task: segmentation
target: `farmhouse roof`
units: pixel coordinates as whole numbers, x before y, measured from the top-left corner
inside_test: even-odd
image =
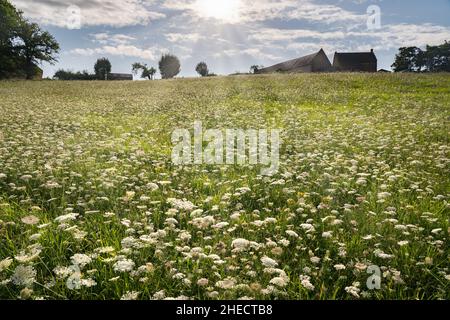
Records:
[[[109,75],[118,76],[120,76],[127,77],[131,75],[132,77],[132,74],[120,73],[109,73]]]
[[[108,79],[113,80],[133,80],[133,76],[132,74],[118,73],[109,73],[108,75]]]
[[[335,55],[334,59],[338,58],[341,63],[348,64],[356,64],[368,62],[375,62],[378,60],[377,59],[372,49],[370,52],[360,52],[340,53],[336,52]]]
[[[319,49],[321,50],[317,52],[309,55],[294,59],[284,62],[265,68],[261,69],[260,72],[283,72],[288,71],[295,70],[308,65],[312,64],[313,61],[316,56],[322,52],[324,53],[323,49]]]

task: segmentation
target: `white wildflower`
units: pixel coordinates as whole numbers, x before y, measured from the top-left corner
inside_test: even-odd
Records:
[[[137,300],[140,293],[141,292],[133,291],[130,291],[126,292],[126,293],[122,295],[121,300]]]
[[[288,279],[284,277],[276,277],[270,280],[270,284],[273,284],[279,287],[285,287],[288,283]]]
[[[21,286],[29,286],[34,283],[36,275],[37,274],[35,269],[31,266],[18,265],[15,269],[14,273],[11,277],[11,281],[16,285]]]
[[[244,250],[250,245],[250,241],[249,241],[245,239],[239,238],[232,241],[232,247],[237,249],[240,250]]]
[[[21,217],[21,221],[25,224],[30,225],[34,225],[39,223],[39,218],[33,215],[29,215],[22,218]]]
[[[118,272],[128,272],[132,271],[135,265],[135,264],[132,260],[128,259],[123,259],[125,260],[120,260],[116,262],[113,266],[114,270]]]
[[[227,278],[227,279],[216,282],[216,287],[227,290],[232,289],[235,285],[235,280],[231,278]]]
[[[299,236],[297,233],[291,230],[287,230],[286,233],[288,235],[295,238],[298,238]]]
[[[80,214],[71,212],[65,215],[63,215],[59,216],[53,220],[56,222],[61,223],[66,222],[71,220],[75,220],[78,216]]]
[[[14,261],[10,258],[6,258],[0,261],[0,272],[1,272],[9,268],[9,267],[12,263]]]
[[[334,267],[337,271],[344,270],[346,269],[345,265],[341,264],[338,264],[334,265]]]
[[[328,239],[326,238],[331,238],[332,236],[332,231],[326,231],[328,232],[323,232],[322,235],[323,238]]]
[[[91,263],[92,260],[88,255],[84,254],[76,254],[71,257],[71,261],[72,263],[80,268],[82,268],[88,264]]]
[[[311,284],[310,280],[310,276],[306,275],[300,275],[300,281],[302,286],[306,289],[311,291],[315,289],[314,285]]]
[[[262,264],[266,267],[270,267],[273,268],[277,266],[279,264],[276,261],[266,256],[262,257],[261,260]]]

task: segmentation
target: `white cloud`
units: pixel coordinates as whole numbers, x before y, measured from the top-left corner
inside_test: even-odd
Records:
[[[204,36],[203,36],[198,33],[169,33],[165,35],[166,39],[170,42],[198,42],[199,40],[204,38]]]
[[[77,48],[68,52],[71,54],[81,55],[85,56],[104,55],[135,57],[148,60],[156,60],[163,51],[159,48],[149,48],[145,49],[141,48],[131,45],[118,45],[116,46],[107,45],[97,48]]]
[[[337,39],[343,39],[346,35],[346,33],[342,31],[338,31],[324,32],[305,29],[286,29],[268,28],[264,28],[259,30],[255,30],[249,35],[249,39],[256,40],[262,42],[289,41],[297,40],[303,38],[313,38],[321,41]]]
[[[282,59],[282,57],[268,53],[259,48],[251,48],[249,49],[240,50],[238,49],[232,49],[224,50],[213,55],[215,58],[228,57],[235,57],[245,55],[249,56],[258,60],[277,60]]]
[[[122,34],[112,34],[112,35],[106,32],[105,33],[101,33],[93,34],[89,35],[92,37],[92,42],[96,43],[105,44],[109,43],[116,44],[127,44],[137,39],[134,37]]]
[[[383,29],[371,31],[364,29],[357,31],[318,31],[306,29],[289,29],[267,28],[252,31],[249,36],[249,40],[254,40],[262,44],[270,45],[284,43],[289,48],[299,48],[313,41],[318,44],[313,48],[317,48],[334,45],[338,48],[347,46],[347,50],[353,49],[354,50],[368,47],[383,50],[396,49],[402,46],[424,46],[427,44],[439,44],[450,39],[450,27],[441,26],[429,24],[394,24],[384,26]]]
[[[45,25],[51,25],[63,28],[68,27],[71,15],[68,9],[71,6],[78,6],[80,9],[81,27],[104,25],[119,27],[138,25],[145,25],[154,20],[165,18],[165,14],[149,10],[148,5],[151,1],[135,0],[121,0],[119,1],[111,0],[11,0],[16,7],[24,12],[26,17]]]
[[[368,16],[366,13],[362,14],[359,14],[346,10],[334,5],[323,5],[315,4],[311,2],[305,2],[299,6],[295,7],[295,9],[287,11],[285,14],[288,19],[305,20],[316,22],[320,22],[328,24],[334,23],[341,22],[348,24],[354,23],[365,24],[367,21]]]
[[[265,21],[277,19],[288,20],[303,20],[311,22],[336,23],[341,22],[349,24],[361,23],[365,23],[367,19],[366,13],[362,14],[358,14],[344,9],[336,5],[322,4],[316,3],[312,0],[234,0],[234,8],[233,16],[228,19],[220,19],[222,15],[219,11],[221,5],[225,10],[228,6],[217,4],[217,10],[207,9],[198,6],[202,4],[202,0],[169,0],[163,2],[163,6],[169,9],[182,11],[189,15],[193,18],[206,19],[217,17],[217,22],[228,23],[241,23]],[[214,0],[220,2],[228,3],[227,0]],[[213,12],[208,14],[208,10]]]
[[[137,39],[128,35],[120,34],[98,33],[90,35],[92,42],[101,44],[101,47],[93,48],[77,48],[68,52],[71,54],[82,55],[82,56],[105,55],[136,57],[148,60],[155,60],[165,51],[159,47],[142,48],[134,45],[131,43]]]
[[[450,40],[450,27],[446,27],[427,23],[425,24],[399,24],[387,26],[387,28],[381,31],[379,36],[381,43],[379,44],[384,46],[384,48],[389,47],[397,48],[400,46],[415,46],[436,45],[444,43],[445,40]],[[377,37],[376,33],[374,36]]]

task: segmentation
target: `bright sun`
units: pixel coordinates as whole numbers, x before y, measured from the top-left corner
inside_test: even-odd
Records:
[[[212,18],[223,21],[228,22],[237,22],[239,19],[239,11],[241,4],[241,0],[197,0],[195,4],[195,8],[198,13],[201,17],[208,18]]]

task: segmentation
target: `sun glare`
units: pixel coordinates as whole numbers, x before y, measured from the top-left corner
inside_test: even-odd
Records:
[[[211,18],[224,21],[225,22],[230,22],[230,23],[239,21],[239,13],[241,4],[241,0],[198,0],[195,4],[195,8],[199,15],[204,18]]]

